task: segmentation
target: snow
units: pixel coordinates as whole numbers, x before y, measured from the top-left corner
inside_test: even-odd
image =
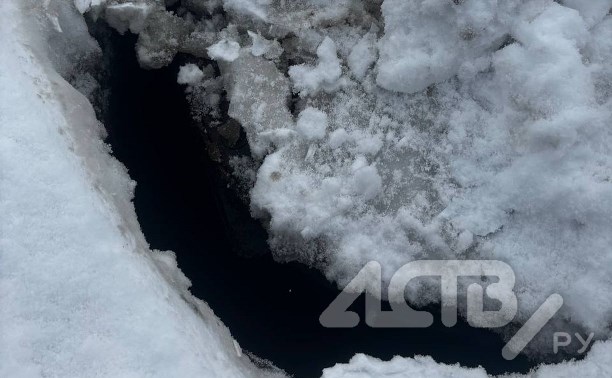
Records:
[[[431,85],[451,78],[462,63],[494,50],[503,44],[511,26],[515,22],[521,3],[535,4],[549,2],[537,0],[530,3],[520,0],[509,0],[501,2],[489,1],[461,1],[457,2],[440,0],[423,1],[385,0],[382,6],[385,23],[385,34],[380,43],[380,58],[378,65],[377,83],[385,89],[407,93],[416,93]]]
[[[64,38],[44,17],[45,7],[34,2],[4,1],[0,4],[0,59],[3,69],[0,75],[0,167],[0,213],[0,326],[0,377],[81,377],[85,376],[130,377],[196,376],[201,377],[260,377],[269,373],[258,369],[244,356],[238,357],[231,335],[205,303],[193,297],[188,290],[189,280],[178,270],[173,252],[150,251],[140,230],[131,201],[134,185],[123,166],[109,155],[109,149],[102,141],[104,133],[88,101],[57,73],[71,68],[54,66],[49,59],[49,42]],[[75,7],[71,16],[60,18],[62,30],[81,29],[83,21]],[[63,8],[69,1],[52,4]]]
[[[119,33],[123,34],[128,30],[136,34],[140,33],[144,28],[146,20],[154,5],[146,3],[141,3],[127,2],[125,3],[108,5],[105,9],[105,19],[111,27],[115,28]]]
[[[452,377],[457,378],[485,378],[490,377],[483,368],[465,368],[458,365],[448,365],[435,362],[431,357],[421,356],[410,358],[395,357],[389,361],[384,361],[361,354],[357,354],[346,364],[339,364],[324,370],[322,378],[382,378],[386,377],[403,378],[415,377],[432,378]],[[526,375],[518,374],[503,375],[504,377],[515,378],[556,378],[587,377],[591,378],[608,376],[612,375],[612,342],[599,342],[594,345],[589,354],[584,360],[567,362],[551,365],[541,365]]]
[[[339,80],[342,74],[342,70],[340,61],[337,56],[336,46],[333,40],[328,37],[326,37],[317,49],[317,55],[319,60],[316,66],[302,64],[290,67],[288,73],[293,82],[295,92],[299,92],[300,96],[307,96],[310,94],[315,94],[321,90],[328,92],[332,92],[338,88],[340,84]]]
[[[592,27],[596,25],[603,20],[608,12],[612,6],[612,0],[593,0],[589,1],[573,0],[563,0],[562,3],[566,6],[578,10],[583,17],[587,24]]]
[[[301,112],[298,119],[296,127],[299,134],[309,140],[319,140],[325,138],[328,123],[327,120],[327,114],[319,110],[312,107],[308,107]]]
[[[222,60],[228,62],[232,62],[239,57],[240,50],[240,46],[238,42],[230,40],[224,39],[214,44],[208,48],[208,54],[211,59],[218,60]]]
[[[197,84],[202,81],[204,77],[204,73],[197,65],[193,64],[187,64],[180,67],[177,79],[178,84],[189,85],[193,85]]]

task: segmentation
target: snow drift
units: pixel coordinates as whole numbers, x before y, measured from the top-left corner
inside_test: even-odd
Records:
[[[97,45],[89,36],[82,17],[69,1],[5,1],[0,4],[0,38],[2,70],[0,74],[0,246],[0,376],[9,377],[59,376],[64,377],[102,376],[113,377],[169,376],[204,377],[256,377],[282,374],[258,369],[243,355],[228,331],[205,303],[193,297],[188,291],[189,281],[178,269],[172,252],[150,251],[138,225],[131,201],[134,185],[123,166],[110,156],[108,147],[102,142],[104,131],[86,98],[65,81],[59,73],[69,74],[98,55]]]

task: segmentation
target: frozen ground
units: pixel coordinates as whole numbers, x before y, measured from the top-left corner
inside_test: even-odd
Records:
[[[177,268],[172,252],[150,251],[140,231],[131,202],[133,186],[123,166],[110,157],[108,149],[102,142],[103,130],[87,100],[58,74],[71,72],[73,63],[82,64],[88,55],[96,55],[96,44],[90,39],[82,19],[69,2],[3,1],[0,6],[0,212],[0,377],[172,377],[254,377],[278,375],[257,369],[240,351],[229,332],[206,304],[188,294],[189,281]],[[49,52],[61,48],[61,56],[68,59],[59,61]]]

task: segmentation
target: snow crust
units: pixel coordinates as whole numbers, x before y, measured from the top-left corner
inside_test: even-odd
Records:
[[[256,368],[246,356],[241,356],[231,335],[206,304],[189,294],[189,280],[178,270],[173,252],[150,251],[140,230],[131,201],[135,183],[129,179],[125,168],[110,156],[108,147],[103,143],[104,131],[88,101],[59,75],[57,71],[68,72],[73,68],[50,60],[51,52],[62,39],[73,35],[58,31],[50,17],[62,11],[61,30],[86,30],[79,38],[86,41],[90,39],[81,16],[70,1],[3,1],[0,5],[0,61],[3,69],[0,75],[0,346],[0,377],[172,377],[255,377],[281,375]]]

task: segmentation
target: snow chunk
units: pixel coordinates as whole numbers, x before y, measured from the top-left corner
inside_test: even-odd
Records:
[[[345,143],[349,141],[350,139],[349,135],[346,130],[342,128],[343,129],[338,129],[333,131],[330,135],[329,142],[330,146],[332,149],[336,149],[340,147]]]
[[[189,30],[189,25],[181,18],[170,12],[161,9],[153,12],[147,17],[144,28],[140,33],[136,46],[137,56],[139,63],[143,68],[150,69],[157,69],[165,66],[171,63],[188,34]]]
[[[315,94],[321,90],[328,92],[332,92],[340,87],[340,78],[342,74],[341,62],[337,55],[336,45],[331,38],[326,37],[317,49],[317,54],[319,61],[316,66],[306,65],[305,64],[289,67],[289,75],[293,81],[295,90],[303,97]]]
[[[177,80],[178,84],[189,85],[194,85],[202,81],[204,77],[204,73],[197,65],[193,64],[187,64],[180,67]]]
[[[324,112],[312,107],[308,107],[300,113],[297,123],[297,129],[298,133],[308,140],[318,140],[325,137],[328,122],[327,121],[327,114]]]
[[[105,19],[111,27],[117,30],[120,34],[124,34],[129,29],[132,33],[137,34],[141,32],[144,28],[146,19],[154,7],[155,6],[144,2],[139,3],[133,2],[127,2],[125,3],[107,5],[105,12]]]
[[[207,49],[209,57],[214,60],[220,60],[228,62],[232,62],[238,58],[240,54],[240,46],[238,42],[228,39],[224,39],[211,46]]]

